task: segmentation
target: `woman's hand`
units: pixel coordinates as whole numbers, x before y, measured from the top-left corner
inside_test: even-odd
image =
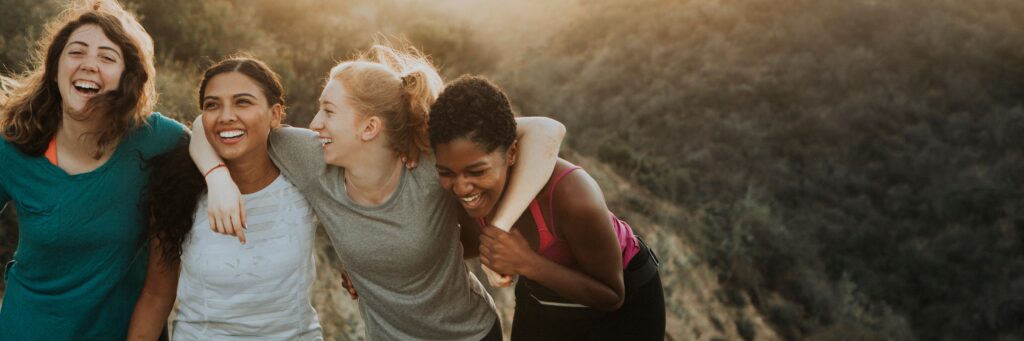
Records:
[[[480,243],[480,255],[482,264],[500,273],[514,275],[527,274],[532,267],[533,262],[538,255],[532,250],[524,237],[515,228],[510,232],[506,232],[496,227],[489,225],[482,228]]]
[[[347,270],[343,269],[341,270],[342,284],[343,286],[349,294],[352,299],[354,300],[358,299],[358,294],[356,290],[351,281],[351,279],[347,273]]]
[[[208,191],[207,199],[208,203],[208,215],[211,229],[218,233],[237,236],[242,244],[246,244],[245,229],[246,221],[244,205],[240,191],[232,180],[226,167],[220,167],[207,174],[206,179]]]

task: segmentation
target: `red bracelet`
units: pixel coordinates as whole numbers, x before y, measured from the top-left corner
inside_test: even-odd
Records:
[[[204,178],[206,177],[215,170],[222,167],[226,167],[227,166],[223,163],[221,163],[206,171],[205,175],[204,173]]]

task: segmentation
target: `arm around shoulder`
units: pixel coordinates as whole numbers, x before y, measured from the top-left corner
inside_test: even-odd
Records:
[[[522,117],[516,118],[517,126],[517,161],[512,168],[508,190],[503,196],[491,224],[505,231],[509,231],[512,225],[525,210],[533,199],[545,186],[557,162],[559,149],[566,132],[564,125],[557,121],[546,117]]]

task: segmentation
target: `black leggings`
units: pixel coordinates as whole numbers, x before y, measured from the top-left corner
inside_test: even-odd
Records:
[[[621,308],[613,312],[602,312],[589,308],[560,307],[541,304],[531,296],[531,287],[535,288],[538,284],[524,277],[520,278],[516,286],[516,303],[511,336],[513,340],[665,340],[665,301],[660,276],[656,272],[653,277],[632,289],[627,278],[626,298]],[[647,264],[633,264],[654,261],[644,246],[627,268],[624,275],[630,275],[631,271]]]

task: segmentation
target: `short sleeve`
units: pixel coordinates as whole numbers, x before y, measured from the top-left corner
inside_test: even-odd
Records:
[[[272,160],[282,172],[287,179],[300,188],[304,188],[319,178],[326,167],[318,136],[315,132],[307,129],[285,126],[271,130],[269,142],[269,153]]]
[[[156,112],[150,115],[147,119],[147,125],[140,127],[140,134],[138,142],[138,147],[142,154],[143,158],[148,159],[166,152],[178,146],[187,134],[187,128],[179,122]]]

